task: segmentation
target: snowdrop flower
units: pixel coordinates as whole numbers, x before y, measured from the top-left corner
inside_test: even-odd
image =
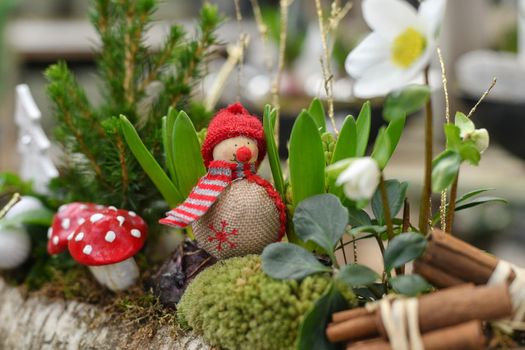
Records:
[[[364,158],[359,158],[351,162],[349,166],[338,177],[336,183],[339,186],[343,185],[343,189],[346,196],[350,199],[357,201],[370,199],[373,195],[379,183],[380,175],[380,170],[376,161],[369,157],[362,157]]]
[[[363,15],[366,22],[373,31],[348,55],[345,64],[346,71],[355,78],[354,93],[357,97],[366,98],[386,95],[391,91],[401,88],[415,78],[428,64],[431,56],[435,49],[441,23],[444,16],[446,0],[426,0],[421,3],[418,11],[409,4],[403,0],[363,0]]]

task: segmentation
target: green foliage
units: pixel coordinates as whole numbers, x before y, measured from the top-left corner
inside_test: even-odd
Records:
[[[331,163],[335,163],[343,159],[355,157],[357,153],[357,126],[355,121],[353,117],[350,115],[345,118],[345,119],[337,140],[334,151],[332,156]]]
[[[368,101],[363,104],[363,105],[359,114],[356,122],[357,136],[356,157],[361,157],[365,155],[368,143],[370,133],[371,125],[371,111],[370,102]]]
[[[363,265],[357,264],[350,264],[342,267],[339,274],[337,278],[345,283],[350,286],[355,287],[365,286],[370,285],[381,277],[374,271],[368,267]]]
[[[385,120],[390,121],[398,118],[402,118],[421,109],[430,97],[430,88],[426,85],[410,85],[403,89],[390,93],[386,98],[383,109],[383,116]]]
[[[391,121],[387,127],[382,127],[379,131],[378,135],[375,142],[371,157],[375,159],[379,165],[380,169],[384,169],[392,156],[397,146],[404,128],[405,122],[405,117],[400,117]]]
[[[440,192],[450,186],[454,181],[457,176],[460,167],[461,161],[461,157],[456,151],[452,150],[446,150],[433,160],[432,169],[432,192]]]
[[[400,182],[397,180],[386,180],[385,184],[390,211],[390,215],[394,218],[398,214],[402,207],[406,196],[406,192],[408,188],[408,182]],[[372,209],[377,221],[379,225],[385,225],[385,219],[383,209],[383,204],[379,188],[378,188],[375,193],[372,199],[371,204]]]
[[[423,293],[428,292],[432,290],[432,286],[422,277],[416,274],[410,275],[403,275],[390,278],[389,282],[394,290],[398,293],[408,296],[413,297]]]
[[[270,165],[274,182],[276,189],[280,194],[283,199],[285,198],[285,188],[284,181],[278,149],[276,143],[274,133],[275,135],[275,123],[277,115],[277,110],[272,109],[270,105],[266,105],[264,109],[263,120],[263,125],[267,147],[268,158]]]
[[[49,84],[46,90],[54,105],[54,115],[57,121],[55,138],[62,146],[65,152],[60,182],[68,190],[67,200],[91,201],[141,211],[159,199],[159,194],[148,180],[138,161],[131,155],[131,151],[125,144],[121,132],[121,121],[113,116],[124,114],[139,134],[143,144],[157,162],[162,161],[162,149],[160,141],[169,135],[163,133],[161,116],[171,107],[178,110],[186,108],[198,129],[204,126],[210,114],[201,106],[190,102],[193,87],[202,77],[202,66],[216,41],[214,32],[221,20],[216,6],[205,4],[201,10],[195,38],[189,38],[181,25],[175,25],[171,27],[165,41],[157,52],[153,53],[145,45],[145,34],[152,21],[158,2],[154,0],[124,1],[92,0],[90,17],[103,45],[97,57],[98,74],[104,99],[99,106],[93,106],[65,63],[61,62],[48,68],[46,74]],[[153,82],[160,87],[155,93],[150,88]],[[174,170],[168,165],[170,173]]]
[[[299,326],[312,306],[325,292],[330,284],[327,276],[319,275],[307,277],[300,282],[292,280],[287,281],[277,280],[266,275],[261,269],[261,262],[258,256],[250,255],[248,256],[224,260],[200,273],[189,286],[178,305],[178,317],[181,325],[191,328],[201,335],[212,345],[227,349],[291,349],[296,347]]]
[[[40,209],[37,209],[21,213],[15,216],[8,218],[3,218],[0,221],[0,230],[7,228],[13,227],[17,227],[23,225],[35,225],[47,227],[51,226],[52,218],[54,214],[51,210],[44,208]]]
[[[317,126],[320,133],[321,134],[325,133],[326,131],[326,126],[325,113],[324,108],[321,101],[317,98],[314,98],[311,102],[308,109],[308,112],[315,122]]]
[[[418,233],[413,233],[409,232],[400,234],[390,241],[384,253],[384,262],[385,270],[389,271],[394,268],[402,266],[408,262],[420,256],[425,250],[427,245],[427,241],[424,236]]]
[[[289,148],[289,160],[290,182],[292,187],[293,205],[295,206],[303,200],[311,196],[325,192],[325,158],[321,139],[316,124],[312,118],[307,112],[303,110],[298,117],[294,124],[291,134]]]
[[[307,250],[295,244],[283,242],[284,243],[272,243],[265,248],[261,256],[264,270],[266,274],[276,279],[287,280],[291,279],[300,280],[310,275],[325,272],[332,272],[331,268],[322,264]]]

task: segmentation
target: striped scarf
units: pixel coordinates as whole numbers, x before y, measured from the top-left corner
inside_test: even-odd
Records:
[[[244,178],[255,173],[255,164],[244,163],[233,163],[225,161],[212,161],[209,166],[208,173],[200,179],[185,201],[177,207],[166,213],[166,217],[158,221],[163,224],[179,228],[183,228],[196,221],[204,215],[212,206],[216,201],[220,194],[230,185],[233,180]]]

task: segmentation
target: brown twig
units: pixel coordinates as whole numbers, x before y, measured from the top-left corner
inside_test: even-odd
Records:
[[[448,206],[447,211],[447,215],[446,226],[448,230],[448,232],[452,234],[454,221],[457,194],[459,177],[459,171],[451,187],[450,197]]]
[[[432,102],[430,97],[426,103],[425,124],[425,161],[424,165],[425,173],[423,190],[421,197],[419,221],[419,228],[422,234],[426,234],[428,232],[429,224],[429,219],[431,204],[431,185],[433,148],[433,121]],[[429,66],[425,70],[425,83],[429,85]]]

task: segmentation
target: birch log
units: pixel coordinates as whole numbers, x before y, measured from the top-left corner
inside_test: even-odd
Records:
[[[51,300],[44,297],[34,296],[25,297],[17,288],[9,286],[0,277],[0,350],[21,349],[35,350],[88,349],[183,349],[208,350],[212,349],[196,336],[186,335],[172,336],[169,328],[160,328],[152,338],[144,339],[135,339],[130,331],[120,324],[113,324],[99,321],[110,320],[110,315],[106,315],[95,306],[73,301]]]

